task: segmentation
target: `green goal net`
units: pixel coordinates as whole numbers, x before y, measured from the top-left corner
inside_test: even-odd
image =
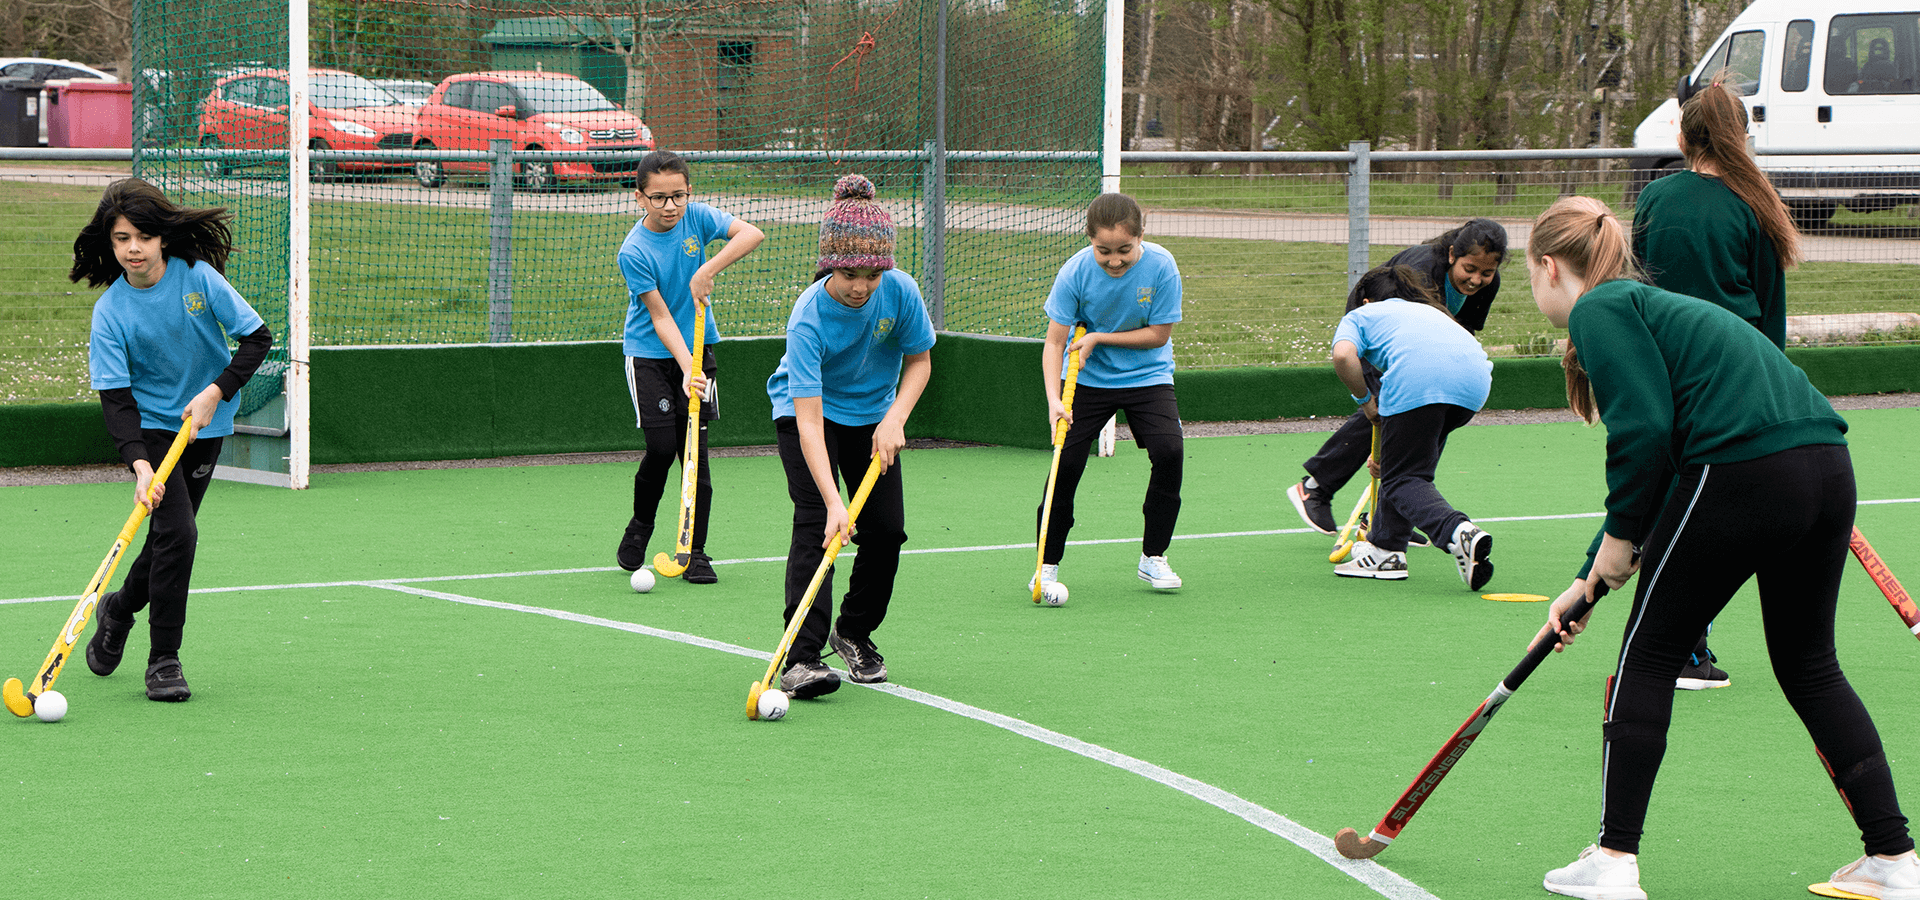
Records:
[[[307,5],[307,164],[293,171],[295,61],[288,53],[300,9],[254,0],[176,0],[138,5],[135,170],[184,202],[232,209],[241,246],[228,275],[281,336],[291,326],[290,287],[304,278],[313,346],[617,340],[627,302],[613,254],[640,213],[630,173],[649,148],[674,149],[693,162],[694,197],[762,227],[769,240],[721,279],[714,308],[726,335],[775,335],[814,271],[818,222],[836,177],[855,170],[871,177],[900,230],[899,265],[920,277],[944,328],[1035,337],[1045,331],[1041,303],[1058,263],[1081,244],[1081,209],[1099,190],[1104,7],[1064,1],[906,0],[899,2],[449,2],[330,0]],[[245,403],[258,419],[285,415],[274,373],[289,371],[285,339]],[[291,269],[290,223],[303,216],[310,235],[303,273]]]

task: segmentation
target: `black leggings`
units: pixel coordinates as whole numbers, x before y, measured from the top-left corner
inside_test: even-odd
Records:
[[[1180,511],[1184,461],[1183,436],[1174,387],[1170,384],[1120,389],[1106,389],[1082,386],[1077,388],[1073,408],[1074,419],[1065,436],[1048,525],[1043,561],[1057,565],[1063,556],[1068,535],[1074,523],[1074,499],[1093,444],[1106,421],[1118,411],[1125,411],[1136,444],[1147,451],[1151,468],[1143,506],[1144,528],[1141,551],[1147,556],[1163,556],[1172,538]],[[1036,532],[1042,509],[1036,508]]]
[[[901,454],[878,478],[856,521],[852,543],[859,546],[840,607],[838,630],[846,638],[867,638],[883,623],[889,608],[902,545],[906,542]],[[827,516],[826,506],[803,455],[796,418],[786,416],[775,420],[778,448],[794,509],[785,577],[783,623],[789,623],[826,552],[822,546]],[[871,464],[870,449],[876,424],[848,426],[823,418],[823,437],[831,471],[847,485],[849,503]],[[833,606],[833,573],[830,569],[787,656],[790,662],[818,662],[828,636]]]
[[[107,612],[119,620],[131,620],[141,611],[150,609],[150,661],[166,656],[176,656],[181,646],[192,572],[198,545],[197,514],[209,486],[223,443],[223,437],[197,438],[186,447],[167,480],[165,497],[148,518],[148,534],[139,554],[127,566],[117,600]],[[178,432],[143,428],[142,436],[147,448],[169,449]]]
[[[1456,527],[1469,520],[1441,495],[1434,483],[1436,470],[1450,433],[1470,423],[1476,411],[1451,404],[1436,402],[1382,418],[1381,427],[1382,442],[1378,513],[1370,523],[1367,540],[1379,549],[1391,552],[1404,552],[1414,526],[1426,534],[1435,546],[1449,549]]]
[[[1813,739],[1819,757],[1854,818],[1868,853],[1897,854],[1913,849],[1880,740],[1870,716],[1840,669],[1834,646],[1835,611],[1857,497],[1849,456],[1843,445],[1813,445],[1786,450],[1756,460],[1684,467],[1644,550],[1644,558],[1616,672],[1609,680],[1604,727],[1601,847],[1637,854],[1652,787],[1665,749],[1676,678],[1703,628],[1750,578],[1757,579],[1768,653],[1783,693]]]
[[[1338,493],[1365,465],[1371,453],[1372,424],[1365,414],[1356,410],[1328,437],[1319,451],[1304,463],[1304,467],[1329,498]],[[1378,371],[1369,364],[1363,364],[1363,375],[1373,396],[1378,397],[1381,387]]]
[[[634,402],[637,423],[644,435],[645,451],[640,460],[633,481],[633,510],[628,529],[642,547],[651,539],[661,499],[670,481],[669,475],[676,462],[684,464],[688,415],[688,398],[681,390],[681,372],[676,360],[627,357],[626,362],[630,394]],[[698,439],[695,493],[695,520],[689,549],[704,554],[711,515],[712,481],[708,459],[710,422],[718,417],[718,398],[703,400]],[[703,375],[716,380],[718,365],[712,346],[703,348]],[[678,534],[671,534],[669,544],[677,543]],[[680,487],[680,480],[671,480],[675,487]],[[675,508],[679,499],[676,491]]]

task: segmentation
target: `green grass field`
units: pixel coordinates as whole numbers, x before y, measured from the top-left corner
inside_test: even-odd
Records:
[[[628,507],[631,463],[320,475],[304,493],[222,482],[207,495],[183,660],[196,696],[183,706],[146,702],[139,686],[146,629],[137,627],[122,671],[102,680],[75,663],[60,678],[72,710],[59,725],[12,720],[0,807],[19,895],[232,897],[765,897],[801,890],[880,897],[1430,897],[1499,900],[1540,897],[1539,878],[1592,840],[1598,817],[1598,708],[1628,604],[1610,598],[1579,645],[1543,664],[1392,847],[1370,864],[1339,861],[1327,840],[1342,825],[1368,830],[1447,736],[1523,653],[1544,606],[1487,602],[1462,587],[1446,554],[1417,550],[1401,584],[1336,579],[1325,560],[1331,539],[1303,531],[1281,493],[1322,434],[1190,439],[1180,532],[1169,555],[1187,587],[1156,593],[1133,577],[1146,461],[1135,447],[1091,463],[1062,576],[1074,593],[1064,609],[1029,602],[1032,514],[1049,455],[1001,448],[907,451],[908,547],[889,620],[876,635],[894,682],[798,703],[784,722],[749,723],[742,705],[777,638],[788,504],[775,458],[714,459],[716,586],[668,582],[637,596],[610,558]],[[1714,640],[1733,687],[1681,696],[1642,854],[1643,885],[1656,897],[1794,898],[1860,852],[1854,829],[1769,673],[1751,585],[1719,620]],[[1441,464],[1440,489],[1497,537],[1493,590],[1554,594],[1569,582],[1601,509],[1603,432],[1574,425],[1518,425],[1457,431]],[[0,488],[9,534],[0,580],[0,675],[30,675],[130,507],[127,484]],[[1861,570],[1849,563],[1837,625],[1843,663],[1867,702],[1913,809],[1920,716],[1913,707],[1920,649]],[[1862,526],[1895,572],[1920,580],[1920,409],[1849,412]]]
[[[314,342],[318,344],[461,343],[489,341],[487,221],[483,211],[404,204],[320,202],[312,218]],[[1151,236],[1180,259],[1186,286],[1183,322],[1174,335],[1182,367],[1321,364],[1345,300],[1345,246],[1313,242]],[[7,248],[7,286],[0,290],[0,403],[88,400],[85,350],[90,309],[99,292],[68,281],[72,241],[99,198],[95,188],[0,180],[0,248]],[[624,288],[610,261],[631,222],[626,212],[516,212],[513,242],[514,339],[518,340],[609,340],[617,337],[624,313]],[[1034,336],[1044,333],[1043,299],[1062,260],[1081,245],[1074,234],[955,230],[948,238],[947,328],[963,332]],[[809,281],[817,227],[767,223],[768,242],[724,276],[716,305],[728,335],[780,334],[793,299]],[[1152,208],[1345,213],[1340,184],[1315,177],[1141,176],[1125,181]],[[1913,266],[1900,264],[1814,262],[1788,273],[1788,288],[1795,312],[1910,311]],[[1374,210],[1381,215],[1529,214],[1559,194],[1553,184],[1520,185],[1514,203],[1496,206],[1491,182],[1463,181],[1444,202],[1433,185],[1384,181],[1376,186]],[[1522,260],[1505,266],[1502,294],[1481,337],[1495,356],[1541,355],[1561,336],[1534,311]],[[237,203],[243,252],[234,255],[229,273],[237,284],[284,284],[284,206],[256,196]],[[896,254],[911,271],[922,257],[920,231],[904,227]],[[256,290],[250,298],[271,321],[283,321],[285,298]],[[1018,186],[1001,194],[970,187],[958,199],[1031,200]],[[750,174],[732,167],[704,189],[744,188]],[[581,209],[615,209],[609,194],[582,192]],[[1403,248],[1382,244],[1370,252],[1376,264]],[[1915,335],[1894,332],[1874,339],[1913,340]]]

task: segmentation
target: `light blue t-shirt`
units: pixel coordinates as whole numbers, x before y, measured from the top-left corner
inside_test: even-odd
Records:
[[[689,350],[693,347],[694,302],[689,287],[690,278],[707,260],[705,248],[712,241],[724,239],[736,217],[703,203],[692,202],[672,229],[660,234],[647,228],[644,218],[633,226],[617,253],[617,263],[626,283],[629,302],[625,321],[623,350],[626,356],[657,359],[673,357],[656,332],[652,319],[640,295],[658,289]],[[707,311],[705,341],[711,345],[720,341],[715,312],[711,307]]]
[[[1363,305],[1343,316],[1332,343],[1349,342],[1355,346],[1362,359],[1382,372],[1378,406],[1381,416],[1394,415],[1431,404],[1446,403],[1477,411],[1485,404],[1490,392],[1492,364],[1478,341],[1447,314],[1430,305],[1395,298]]]
[[[821,397],[824,417],[842,425],[868,425],[882,420],[894,401],[904,358],[930,350],[936,337],[919,288],[913,277],[897,269],[884,270],[880,283],[861,308],[851,308],[832,298],[825,289],[828,279],[817,280],[800,295],[787,323],[787,350],[767,384],[775,419],[796,416],[793,398]]]
[[[1117,279],[1102,269],[1090,245],[1071,256],[1058,273],[1044,308],[1050,321],[1071,327],[1084,323],[1089,331],[1107,333],[1131,331],[1151,325],[1181,322],[1182,281],[1173,256],[1158,244],[1141,240],[1141,258]],[[1136,349],[1099,345],[1083,360],[1077,384],[1102,388],[1124,388],[1173,383],[1174,361],[1171,341],[1154,349]]]
[[[216,379],[232,360],[227,338],[244,336],[259,330],[265,322],[223,276],[209,264],[168,257],[162,279],[150,289],[133,288],[122,275],[105,290],[94,306],[90,331],[89,362],[92,389],[99,391],[130,387],[140,412],[142,428],[179,431],[187,404]],[[219,404],[211,422],[200,424],[198,434],[203,437],[231,436],[238,396]]]

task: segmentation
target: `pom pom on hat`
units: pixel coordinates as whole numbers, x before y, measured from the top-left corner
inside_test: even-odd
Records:
[[[819,241],[819,269],[860,268],[894,268],[895,227],[889,215],[874,201],[875,187],[864,175],[850,174],[839,178],[833,189],[834,200],[822,222]]]

